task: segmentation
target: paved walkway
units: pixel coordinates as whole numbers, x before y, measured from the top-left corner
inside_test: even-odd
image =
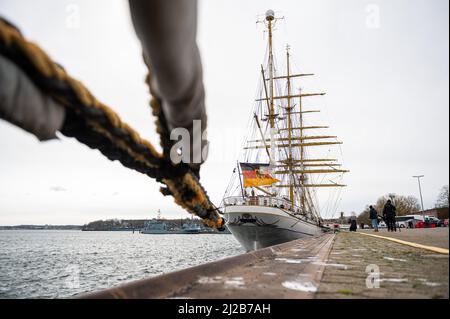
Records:
[[[449,298],[449,260],[448,255],[437,254],[426,250],[410,247],[386,240],[353,233],[343,232],[336,237],[324,274],[315,298],[428,298]],[[400,236],[406,236],[401,239],[414,241],[419,238],[424,243],[430,245],[442,241],[435,238],[430,241],[423,241],[425,233],[414,233],[402,232]],[[388,233],[380,232],[379,235],[385,235]],[[375,271],[369,278],[370,271]],[[376,279],[379,271],[379,280]],[[378,282],[379,288],[375,287]]]
[[[412,229],[403,229],[399,232],[389,232],[383,229],[376,233],[372,230],[366,230],[362,231],[370,234],[374,234],[382,236],[394,238],[426,245],[449,249],[449,227],[440,227],[438,228]]]

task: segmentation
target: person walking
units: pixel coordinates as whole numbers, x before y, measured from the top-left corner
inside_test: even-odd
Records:
[[[386,203],[383,210],[383,216],[387,225],[388,231],[397,231],[396,226],[395,215],[396,217],[396,207],[393,205],[391,200],[389,198]]]
[[[369,208],[369,216],[371,220],[372,227],[376,233],[377,231],[378,233],[378,213],[372,205],[370,205]]]
[[[356,232],[357,230],[357,220],[355,216],[352,216],[351,219],[350,224],[350,228],[349,230],[353,232]]]

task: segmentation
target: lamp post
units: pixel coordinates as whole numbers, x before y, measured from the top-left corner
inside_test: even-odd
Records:
[[[422,195],[420,179],[424,177],[424,175],[415,175],[417,176],[413,176],[413,178],[417,178],[418,182],[420,197],[421,200],[422,214],[424,217],[424,210],[423,199]]]

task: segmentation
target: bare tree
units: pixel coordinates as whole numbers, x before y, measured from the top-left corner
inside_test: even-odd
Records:
[[[401,216],[413,214],[420,211],[420,206],[419,201],[416,197],[412,196],[408,196],[398,195],[391,193],[386,195],[379,198],[378,199],[375,204],[374,207],[380,216],[382,215],[384,206],[389,198],[392,202],[395,207],[396,205],[396,210],[397,216]],[[363,221],[368,222],[369,214],[369,207],[367,206],[363,212],[358,216],[359,220]]]
[[[436,202],[435,207],[440,208],[445,207],[449,207],[449,187],[450,186],[446,185],[441,188],[441,189]]]
[[[362,223],[370,225],[371,222],[370,217],[369,210],[369,206],[366,206],[366,207],[363,212],[360,213],[357,218],[358,223]]]

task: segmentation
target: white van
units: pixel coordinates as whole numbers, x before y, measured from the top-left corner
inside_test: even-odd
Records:
[[[409,222],[415,218],[411,217],[414,215],[407,215],[405,216],[396,216],[396,219],[397,227],[402,228],[410,228],[410,224]]]

